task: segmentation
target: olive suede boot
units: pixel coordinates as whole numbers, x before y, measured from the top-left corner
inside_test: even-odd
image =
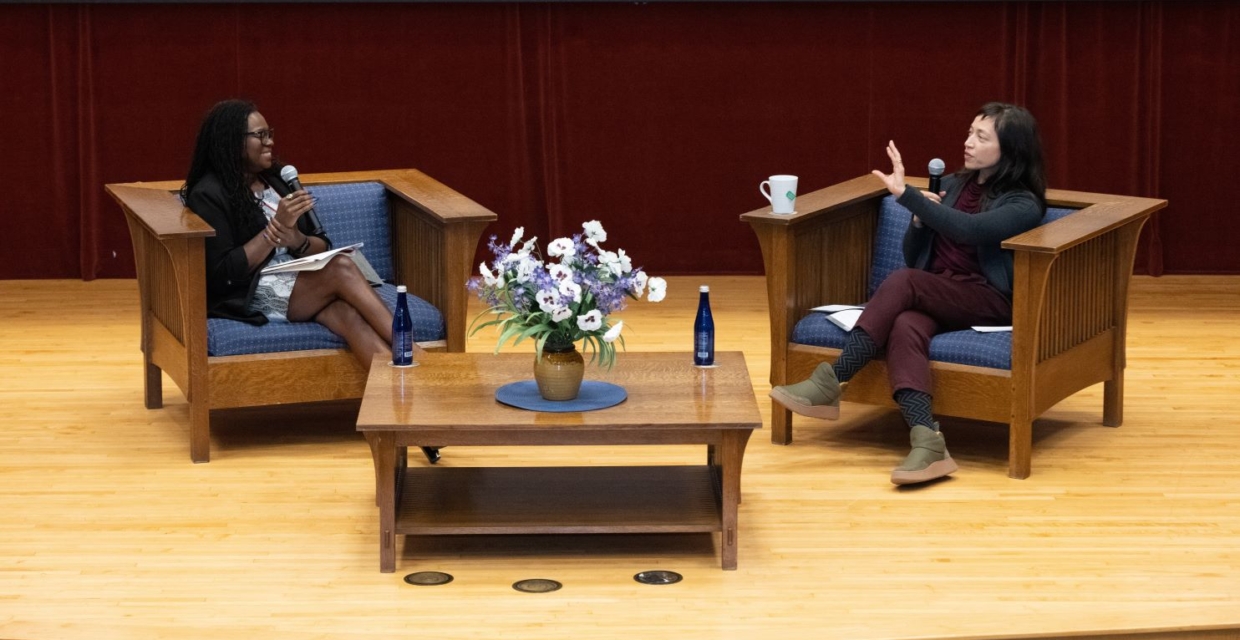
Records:
[[[842,390],[831,363],[822,363],[815,370],[809,379],[793,384],[773,387],[769,394],[772,399],[793,412],[803,416],[831,420],[839,418],[839,406]]]
[[[922,425],[915,425],[910,431],[911,451],[901,465],[891,472],[891,483],[898,485],[905,485],[925,482],[947,476],[959,469],[947,450],[944,438],[940,432]]]

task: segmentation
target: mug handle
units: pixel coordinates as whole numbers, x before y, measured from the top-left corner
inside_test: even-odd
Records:
[[[773,200],[770,192],[766,189],[770,188],[770,182],[771,181],[767,180],[760,183],[759,190],[760,192],[771,204],[773,207]],[[768,188],[764,189],[763,187]]]

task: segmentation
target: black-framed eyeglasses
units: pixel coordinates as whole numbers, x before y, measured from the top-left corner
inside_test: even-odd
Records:
[[[246,135],[258,138],[261,142],[265,143],[271,140],[274,135],[274,128],[268,128],[249,132],[246,132]]]

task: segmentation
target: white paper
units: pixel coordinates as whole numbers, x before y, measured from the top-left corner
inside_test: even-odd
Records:
[[[298,271],[311,271],[321,269],[331,257],[341,253],[351,252],[363,246],[362,242],[346,246],[276,264],[263,268],[260,273],[265,274]]]
[[[824,305],[810,309],[810,311],[832,313],[847,310],[863,309],[863,306],[857,305],[839,305],[834,304],[830,305]]]
[[[854,328],[855,324],[862,313],[863,309],[854,307],[835,312],[827,315],[828,320],[845,331],[850,331]]]
[[[975,331],[983,333],[1000,332],[1012,332],[1012,326],[974,326],[970,327]]]

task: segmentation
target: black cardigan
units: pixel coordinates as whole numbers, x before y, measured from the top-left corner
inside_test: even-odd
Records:
[[[214,174],[206,174],[189,193],[186,205],[216,230],[216,236],[205,238],[205,250],[208,316],[238,320],[256,325],[266,324],[267,318],[262,314],[248,309],[259,280],[259,271],[275,254],[274,248],[257,268],[250,270],[243,246],[252,237],[240,237],[244,232],[233,227],[228,212],[231,205],[220,181]],[[282,197],[292,191],[279,176],[277,167],[259,174],[261,178]],[[298,220],[298,227],[305,235],[312,235],[307,215]],[[324,232],[316,235],[331,247],[330,240]]]
[[[910,225],[904,237],[903,250],[906,263],[909,267],[925,270],[931,265],[935,234],[940,234],[958,243],[976,245],[981,270],[989,284],[1011,299],[1014,272],[1012,252],[1001,249],[1002,241],[1039,226],[1045,212],[1042,204],[1032,192],[1021,190],[1009,191],[993,199],[985,199],[980,213],[967,214],[952,208],[963,190],[964,182],[954,175],[944,178],[943,189],[947,192],[942,204],[935,203],[924,196],[918,189],[906,186],[905,193],[897,200],[924,223],[921,228]]]

